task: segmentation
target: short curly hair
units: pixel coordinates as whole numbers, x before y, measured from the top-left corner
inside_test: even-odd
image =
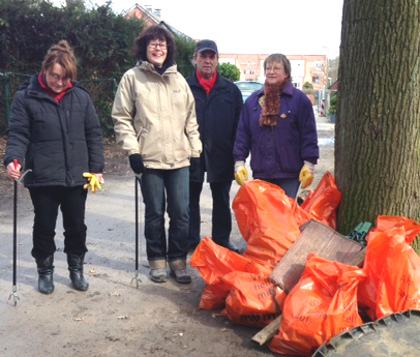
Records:
[[[164,65],[171,65],[175,63],[176,51],[176,47],[174,39],[171,33],[159,25],[155,25],[148,28],[144,31],[135,39],[134,44],[134,54],[135,58],[139,61],[148,61],[147,56],[147,47],[151,41],[158,40],[166,42],[167,48],[167,56],[165,60]]]
[[[266,71],[267,65],[270,63],[275,62],[279,62],[283,64],[284,68],[284,70],[289,79],[291,78],[291,66],[290,62],[285,55],[277,53],[273,53],[275,54],[270,54],[265,60],[263,65],[264,71]]]

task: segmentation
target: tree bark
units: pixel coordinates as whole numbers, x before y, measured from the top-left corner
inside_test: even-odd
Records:
[[[403,216],[420,222],[420,6],[418,0],[344,0],[339,73],[339,92],[335,133],[335,173],[337,186],[343,194],[338,216],[338,231],[347,235],[359,222],[368,221],[375,223],[378,215]]]

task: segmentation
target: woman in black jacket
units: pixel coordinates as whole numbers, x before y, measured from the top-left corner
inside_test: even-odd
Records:
[[[87,195],[86,187],[90,186],[93,192],[100,187],[104,165],[104,159],[102,135],[98,118],[88,92],[76,83],[77,63],[72,49],[64,39],[51,47],[44,58],[40,74],[34,77],[17,91],[12,105],[4,164],[10,177],[15,180],[20,179],[23,162],[28,173],[24,178],[24,184],[29,190],[34,208],[33,243],[32,255],[35,259],[38,271],[38,290],[44,294],[51,294],[54,289],[53,279],[55,243],[55,230],[59,206],[62,212],[64,231],[64,251],[67,255],[68,266],[72,283],[76,290],[85,291],[89,288],[83,273],[83,264],[86,248],[85,206]],[[86,179],[90,181],[88,185]]]

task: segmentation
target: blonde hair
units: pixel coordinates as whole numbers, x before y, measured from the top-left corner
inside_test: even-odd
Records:
[[[72,48],[66,40],[61,40],[56,44],[50,47],[42,63],[41,70],[42,72],[47,71],[51,68],[57,63],[64,69],[66,78],[68,78],[72,81],[76,79],[77,75],[77,61]]]

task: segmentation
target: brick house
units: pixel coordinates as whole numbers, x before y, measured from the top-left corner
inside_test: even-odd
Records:
[[[318,90],[326,88],[327,82],[327,55],[289,55],[285,54],[291,63],[292,69],[292,80],[295,87],[302,89],[304,83],[308,82],[312,84],[315,90]],[[240,69],[241,73],[241,81],[253,81],[264,82],[265,78],[264,77],[263,65],[264,61],[268,56],[268,54],[222,54],[221,52],[219,62],[222,63],[229,63],[234,65]]]

